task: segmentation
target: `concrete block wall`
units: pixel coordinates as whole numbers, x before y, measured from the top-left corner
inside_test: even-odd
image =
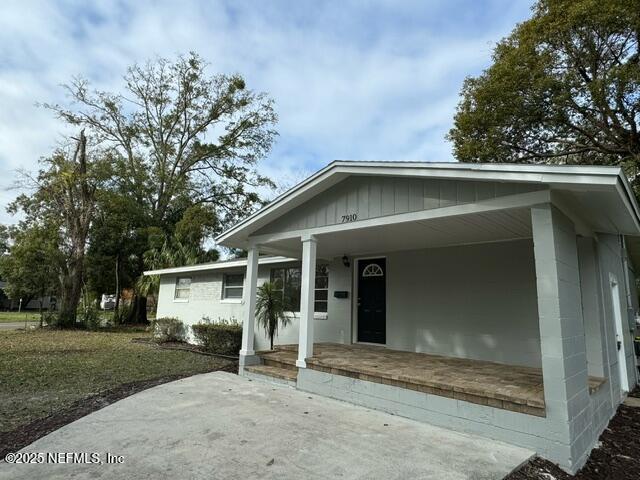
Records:
[[[616,235],[598,234],[597,241],[598,264],[601,274],[601,285],[603,302],[604,336],[604,348],[610,370],[610,381],[612,401],[615,406],[623,400],[617,351],[614,308],[611,295],[611,287],[610,276],[614,275],[619,284],[620,305],[624,311],[627,307],[629,298],[633,296],[634,292],[627,292],[625,277],[630,273],[624,271],[624,266],[625,253],[620,242],[620,237]],[[633,345],[633,333],[628,329],[624,329],[623,341],[626,355],[627,373],[628,384],[633,388],[637,381]]]
[[[573,223],[561,212],[549,203],[533,207],[531,211],[537,283],[539,322],[541,343],[543,378],[547,419],[551,423],[555,423],[564,431],[563,450],[568,449],[569,455],[561,459],[559,463],[564,468],[573,472],[582,466],[595,442],[592,431],[590,415],[592,407],[588,387],[587,357],[583,317],[577,239]]]
[[[609,377],[609,370],[608,359],[605,342],[605,325],[603,317],[603,302],[601,284],[601,274],[598,261],[596,240],[591,237],[578,237],[578,248],[581,290],[582,294],[582,305],[585,333],[587,361],[587,367],[589,375],[607,378]]]

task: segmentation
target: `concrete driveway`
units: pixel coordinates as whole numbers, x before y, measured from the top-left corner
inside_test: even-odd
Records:
[[[217,372],[192,377],[155,387],[120,401],[66,426],[26,447],[22,452],[46,452],[83,452],[99,454],[101,462],[106,462],[106,455],[121,456],[120,463],[106,464],[0,464],[0,478],[111,479],[322,479],[326,478],[367,479],[500,479],[531,456],[533,452],[507,444],[454,432],[341,402],[311,395],[293,389],[250,380],[229,373]]]

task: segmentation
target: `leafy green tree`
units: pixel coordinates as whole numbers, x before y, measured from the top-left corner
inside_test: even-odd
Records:
[[[89,235],[89,245],[87,255],[87,281],[89,290],[95,293],[99,298],[101,294],[116,294],[116,304],[114,310],[114,319],[118,321],[122,288],[132,287],[141,271],[138,259],[138,252],[143,251],[149,247],[149,229],[145,227],[145,216],[132,197],[109,190],[104,189],[98,192],[96,217],[92,223]]]
[[[174,225],[186,209],[197,204],[207,204],[213,207],[220,224],[233,222],[253,209],[260,200],[254,189],[265,186],[274,186],[270,180],[258,174],[255,168],[256,162],[269,152],[276,134],[273,128],[277,120],[272,100],[262,93],[255,93],[246,88],[244,79],[238,75],[207,75],[205,62],[197,54],[192,53],[173,62],[163,58],[130,67],[124,78],[123,93],[91,91],[87,80],[75,79],[66,89],[72,101],[70,106],[46,105],[68,123],[86,128],[114,153],[117,164],[115,180],[121,190],[135,198],[139,206],[151,216],[154,226]]]
[[[43,312],[43,297],[56,293],[59,289],[58,276],[64,259],[59,248],[60,239],[58,227],[54,225],[27,226],[23,224],[11,230],[11,236],[13,241],[8,254],[0,256],[0,275],[6,282],[5,291],[9,298],[22,299],[24,306],[35,297],[39,299],[41,325]]]
[[[176,224],[175,229],[175,239],[183,245],[188,245],[194,248],[204,248],[204,243],[206,238],[214,234],[218,227],[218,223],[215,211],[210,205],[196,204],[186,209],[181,218]]]
[[[9,244],[10,236],[9,229],[6,225],[0,224],[0,256],[1,256],[8,252],[9,248]]]
[[[640,155],[640,8],[637,0],[539,0],[533,8],[532,18],[518,25],[508,37],[499,42],[494,51],[492,65],[479,76],[465,81],[453,128],[449,133],[457,160],[465,162],[542,162],[623,165],[631,175],[637,190],[640,179],[636,176]]]
[[[286,327],[292,320],[285,314],[290,310],[283,296],[282,290],[275,282],[265,282],[258,288],[256,302],[256,318],[259,325],[263,327],[270,341],[270,347],[273,351],[273,345],[274,339],[277,335],[279,326]]]
[[[239,75],[208,75],[206,63],[197,54],[192,53],[172,61],[162,58],[129,68],[125,76],[122,91],[115,93],[92,90],[86,80],[76,79],[66,86],[71,102],[67,105],[45,105],[66,122],[86,129],[112,157],[112,177],[108,188],[116,194],[133,200],[141,217],[136,220],[136,249],[127,253],[132,275],[139,276],[145,268],[145,252],[151,249],[157,251],[166,242],[171,250],[180,246],[197,250],[198,257],[206,252],[203,239],[242,217],[263,203],[256,192],[260,188],[274,186],[269,179],[258,174],[255,163],[269,152],[276,135],[274,128],[277,119],[272,100],[262,93],[256,93],[246,88],[244,79]],[[111,238],[108,249],[99,249],[105,266],[119,242]],[[155,239],[144,234],[155,230],[162,230],[160,245],[151,245]],[[137,292],[135,303],[145,303],[143,292]],[[96,228],[95,235],[105,239],[106,233]],[[132,282],[129,286],[144,285],[145,279],[137,283]],[[145,309],[137,304],[133,310],[141,312]]]
[[[106,173],[105,166],[105,157],[98,153],[91,155],[87,152],[87,138],[82,130],[78,138],[73,139],[73,147],[58,150],[51,156],[40,161],[42,166],[36,177],[25,176],[26,184],[31,190],[31,194],[21,194],[9,207],[10,212],[22,211],[26,217],[25,224],[30,230],[44,224],[49,228],[57,229],[58,249],[64,261],[59,263],[60,297],[59,326],[70,327],[75,325],[77,309],[80,301],[85,274],[85,254],[90,226],[95,217],[96,205],[96,192]],[[17,237],[13,249],[20,248],[21,237]]]

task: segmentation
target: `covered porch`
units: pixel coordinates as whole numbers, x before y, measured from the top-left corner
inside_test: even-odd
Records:
[[[491,362],[396,350],[367,345],[346,345],[331,343],[319,343],[314,345],[314,355],[306,360],[306,368],[322,372],[400,388],[526,414],[545,417],[545,406],[542,369]],[[298,345],[279,345],[275,351],[259,352],[265,367],[248,367],[250,371],[260,374],[273,374],[279,369],[289,371],[288,379],[296,378],[297,371],[296,364]],[[595,393],[605,381],[602,377],[589,377],[589,393]]]
[[[602,276],[601,271],[618,272],[624,261],[616,234],[638,231],[637,208],[627,202],[630,188],[618,170],[537,166],[480,166],[335,162],[218,239],[221,244],[248,250],[240,371],[257,364],[275,368],[285,364],[298,389],[427,422],[526,446],[574,473],[583,464],[621,395],[616,379],[627,375],[625,368],[611,369],[610,353],[614,333],[605,331],[598,299],[620,301],[619,290],[602,290],[619,284],[620,272],[614,280]],[[299,309],[294,320],[295,335],[275,352],[256,355],[254,337],[259,254],[283,255],[299,259]],[[329,265],[329,286],[316,296],[317,265]],[[329,303],[323,321],[317,317],[316,299]]]

